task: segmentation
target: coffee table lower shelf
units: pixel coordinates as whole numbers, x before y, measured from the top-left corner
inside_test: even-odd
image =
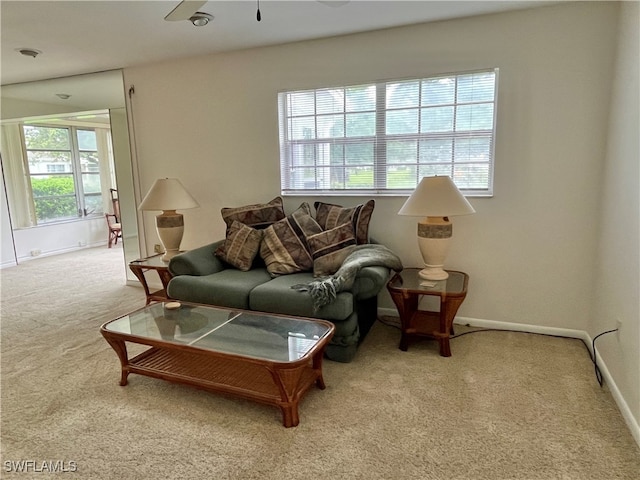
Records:
[[[177,383],[189,385],[207,390],[231,395],[279,407],[283,416],[283,426],[288,427],[298,426],[299,421],[298,406],[301,398],[314,383],[321,389],[325,388],[321,366],[323,349],[307,362],[299,364],[276,363],[224,354],[216,354],[206,351],[199,352],[193,349],[165,348],[155,346],[128,360],[124,341],[104,335],[120,358],[122,366],[121,386],[127,385],[127,378],[130,373],[134,373]]]

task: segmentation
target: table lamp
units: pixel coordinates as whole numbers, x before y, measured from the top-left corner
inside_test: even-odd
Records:
[[[184,224],[183,215],[175,211],[179,209],[195,208],[199,206],[195,199],[188,193],[179,180],[174,178],[157,179],[139,206],[139,210],[162,210],[162,213],[156,216],[156,226],[159,237],[165,251],[162,260],[167,262],[178,253],[184,230]]]
[[[448,217],[475,213],[474,209],[458,189],[450,177],[446,176],[434,176],[430,177],[423,177],[415,190],[402,207],[398,213],[400,215],[424,217],[418,224],[418,243],[426,267],[419,272],[419,276],[426,280],[443,280],[448,278],[448,273],[443,269],[445,260],[451,245],[452,231],[452,224]]]

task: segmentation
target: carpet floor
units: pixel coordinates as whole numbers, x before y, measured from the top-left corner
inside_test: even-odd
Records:
[[[118,386],[120,365],[115,353],[99,334],[99,325],[144,305],[143,289],[124,285],[124,263],[120,249],[97,248],[36,260],[1,270],[1,478],[45,478],[61,476],[60,469],[75,470],[71,477],[81,479],[427,479],[638,479],[640,474],[640,451],[607,389],[598,386],[586,348],[579,340],[509,332],[476,332],[452,340],[452,358],[439,357],[436,342],[423,341],[412,344],[407,352],[398,350],[399,330],[386,323],[377,322],[350,364],[324,361],[325,390],[312,389],[300,403],[300,426],[283,428],[279,409],[132,374],[126,387]]]

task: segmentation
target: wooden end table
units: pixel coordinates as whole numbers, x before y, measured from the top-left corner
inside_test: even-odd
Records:
[[[153,301],[165,301],[170,298],[167,293],[167,286],[172,277],[168,267],[168,263],[162,260],[162,254],[160,254],[136,260],[129,263],[129,268],[139,280],[145,291],[147,305]],[[150,270],[156,271],[162,283],[163,289],[151,292],[144,273]]]
[[[450,274],[446,280],[432,281],[422,279],[418,274],[421,269],[413,268],[407,268],[393,277],[387,284],[387,288],[399,312],[402,332],[399,349],[407,352],[409,340],[418,337],[426,337],[438,340],[440,349],[440,356],[451,357],[450,342],[450,336],[453,332],[453,320],[467,293],[468,277],[466,273],[458,271],[446,271]],[[426,295],[440,297],[440,312],[422,310],[418,308],[420,298]]]

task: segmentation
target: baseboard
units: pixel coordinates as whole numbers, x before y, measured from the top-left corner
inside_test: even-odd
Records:
[[[43,251],[39,254],[35,256],[22,256],[18,257],[18,264],[47,257],[70,253],[77,251],[82,250],[104,246],[106,244],[103,242],[97,242],[99,243],[86,244],[82,246],[71,246],[58,249],[54,250]]]
[[[588,346],[590,351],[591,340],[586,331],[553,327],[540,326],[536,325],[515,323],[456,316],[453,324],[464,325],[468,325],[474,327],[503,330],[519,331],[528,333],[532,333],[572,338],[583,340]]]
[[[14,267],[18,265],[18,263],[14,260],[11,261],[2,263],[1,265],[0,263],[0,269],[6,268],[9,267]]]
[[[629,407],[612,377],[604,361],[596,350],[596,360],[601,372],[603,379],[610,391],[631,433],[640,448],[640,425],[633,415]],[[591,339],[588,344],[591,345]]]
[[[462,325],[468,325],[473,327],[515,331],[556,336],[579,339],[585,343],[592,356],[593,356],[592,344],[592,339],[586,331],[534,325],[505,322],[456,316],[453,324]],[[640,425],[633,415],[628,405],[616,384],[607,367],[605,362],[596,350],[596,360],[604,381],[611,393],[636,443],[640,446]],[[394,316],[398,316],[397,310],[389,308],[378,308],[378,315]]]

